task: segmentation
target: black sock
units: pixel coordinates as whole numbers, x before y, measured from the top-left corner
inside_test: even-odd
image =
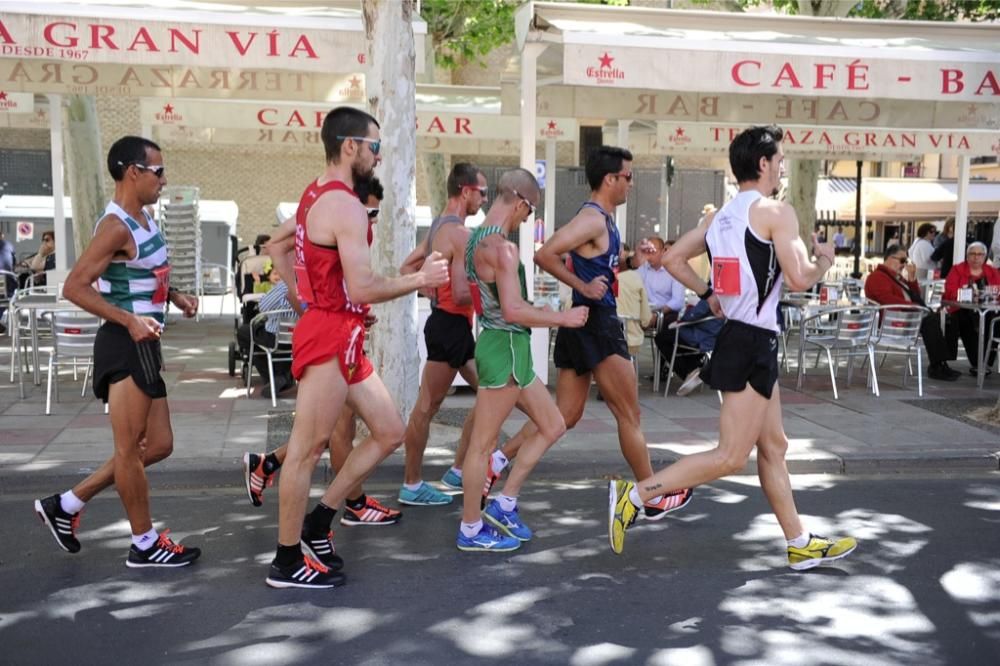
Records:
[[[358,498],[354,499],[350,498],[346,499],[345,503],[347,507],[355,510],[363,509],[366,505],[366,496],[363,492]]]
[[[298,562],[303,558],[299,542],[292,546],[286,546],[279,543],[276,550],[275,563],[280,567],[285,567],[290,566]]]
[[[276,455],[272,452],[265,456],[263,464],[264,472],[269,475],[274,473],[281,467],[281,463],[277,460]]]
[[[336,510],[331,508],[321,502],[306,516],[306,522],[309,532],[313,534],[321,534],[326,535],[329,531],[335,515]]]

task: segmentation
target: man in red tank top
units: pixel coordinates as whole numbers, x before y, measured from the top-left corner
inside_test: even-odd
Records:
[[[461,374],[470,387],[477,389],[478,381],[474,359],[475,342],[472,331],[473,305],[465,271],[465,249],[471,232],[465,225],[465,218],[477,214],[487,197],[487,182],[485,176],[473,163],[454,164],[447,181],[448,200],[444,211],[434,221],[426,237],[406,259],[400,269],[401,274],[412,273],[419,269],[425,258],[432,251],[439,252],[450,264],[450,281],[430,294],[432,309],[424,328],[427,355],[421,378],[418,398],[409,418],[404,438],[405,452],[404,484],[399,493],[399,501],[404,504],[420,506],[451,504],[451,497],[422,480],[422,462],[429,434],[430,421],[438,411],[457,374]],[[454,489],[462,489],[461,469],[472,428],[472,414],[470,410],[463,426],[453,466],[444,476],[442,483]]]
[[[390,394],[363,353],[364,320],[370,303],[384,302],[421,288],[435,288],[448,280],[448,263],[433,252],[416,273],[393,278],[377,275],[370,266],[368,213],[353,191],[355,179],[369,178],[380,161],[379,125],[370,114],[348,107],[338,107],[326,115],[321,132],[327,160],[325,172],[307,188],[300,202],[295,228],[295,274],[299,298],[310,305],[294,330],[293,343],[293,374],[299,381],[295,417],[279,486],[279,529],[277,550],[266,581],[270,587],[320,589],[343,583],[342,560],[334,551],[330,529],[337,507],[357,484],[369,475],[376,465],[402,443],[404,427]],[[311,477],[320,452],[326,445],[345,402],[367,423],[372,434],[353,450],[318,505],[306,517],[305,513]],[[286,254],[275,252],[274,263],[281,274],[291,273]],[[272,238],[273,245],[286,239],[279,234]]]

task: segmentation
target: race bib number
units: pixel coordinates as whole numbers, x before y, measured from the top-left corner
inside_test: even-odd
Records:
[[[166,303],[169,295],[170,277],[171,268],[168,264],[152,269],[152,271],[156,279],[156,286],[151,299],[152,303],[157,305]]]
[[[714,257],[712,265],[713,287],[714,293],[723,296],[737,296],[741,294],[740,268],[739,259],[734,257]]]
[[[296,279],[296,287],[299,300],[308,303],[315,303],[315,299],[305,264],[296,264],[294,267],[294,272]]]

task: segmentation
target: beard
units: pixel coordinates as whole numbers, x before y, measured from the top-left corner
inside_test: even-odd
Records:
[[[356,162],[352,164],[352,176],[355,184],[356,184],[362,181],[368,181],[374,176],[374,166],[364,167]]]

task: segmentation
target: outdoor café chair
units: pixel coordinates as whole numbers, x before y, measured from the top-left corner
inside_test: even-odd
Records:
[[[876,355],[883,354],[879,367],[883,365],[888,355],[892,354],[905,356],[906,366],[903,372],[903,386],[905,387],[908,374],[914,374],[911,361],[915,356],[918,396],[922,396],[922,347],[920,337],[920,330],[923,318],[930,312],[929,308],[915,304],[909,305],[891,305],[879,306],[881,320],[873,340],[873,344]]]
[[[75,379],[78,361],[86,361],[86,367],[81,395],[85,397],[88,382],[93,368],[94,342],[101,323],[100,318],[80,310],[61,310],[42,313],[42,316],[50,320],[53,339],[53,346],[49,355],[45,414],[50,415],[53,392],[58,403],[58,369],[63,363],[72,362]]]
[[[278,333],[275,337],[275,345],[270,347],[254,340],[254,331],[256,326],[266,320],[269,315],[288,314],[295,311],[290,309],[284,309],[259,312],[250,322],[250,339],[248,359],[247,384],[247,396],[250,397],[251,382],[254,368],[252,360],[255,352],[266,354],[269,373],[269,379],[272,407],[276,407],[276,390],[274,378],[274,363],[292,363],[292,336],[297,320],[286,320],[282,319],[279,323]]]
[[[803,317],[801,324],[801,341],[798,354],[797,389],[801,390],[805,368],[804,357],[806,345],[816,347],[818,351],[826,354],[834,398],[840,399],[835,378],[841,356],[847,358],[847,385],[851,381],[854,358],[867,356],[869,365],[871,386],[874,394],[879,395],[874,352],[872,338],[879,309],[872,306],[846,306],[827,310]]]

